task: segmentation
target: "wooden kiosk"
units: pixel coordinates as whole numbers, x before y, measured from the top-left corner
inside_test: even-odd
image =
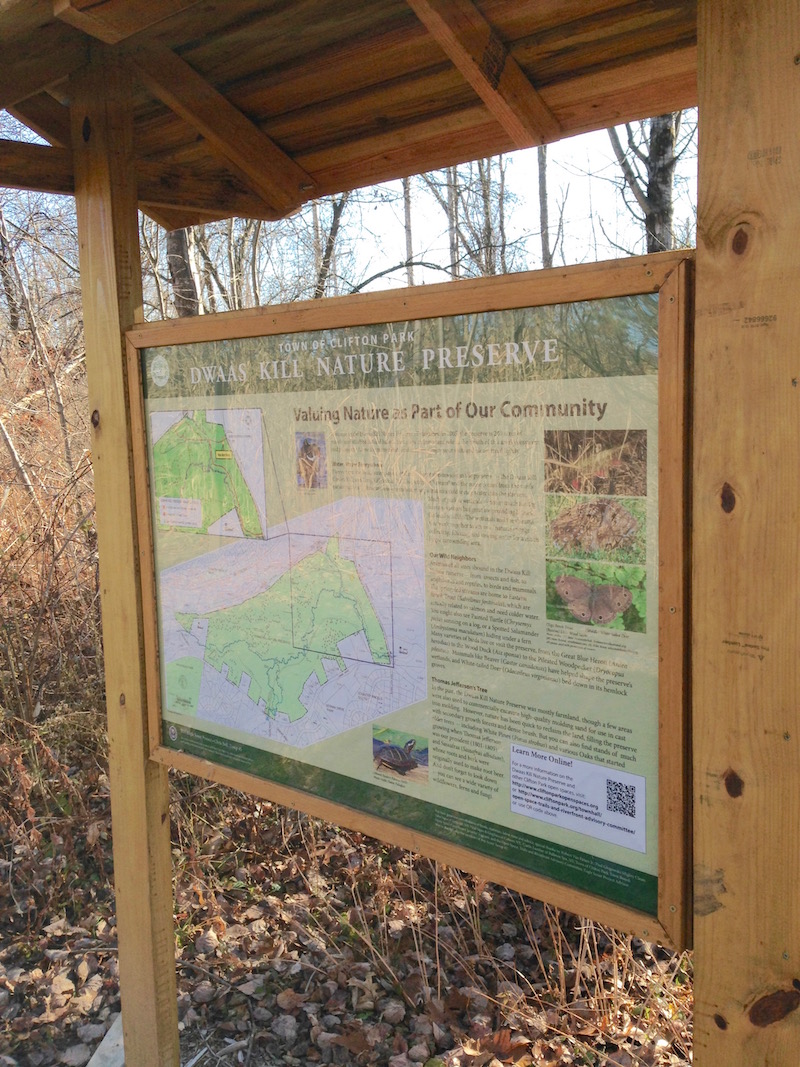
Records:
[[[680,0],[522,3],[517,0],[382,0],[280,4],[241,0],[211,6],[187,0],[0,0],[0,103],[50,144],[0,143],[0,185],[76,195],[78,215],[100,553],[125,1046],[128,1067],[178,1064],[166,765],[154,757],[148,723],[146,644],[133,455],[140,428],[133,421],[125,337],[142,319],[137,207],[171,229],[236,214],[274,220],[318,196],[697,104],[701,114],[699,206],[691,399],[693,465],[682,473],[690,492],[692,729],[684,747],[694,769],[693,900],[696,971],[695,1062],[701,1067],[795,1067],[800,1037],[800,911],[795,903],[800,870],[800,534],[800,359],[797,355],[800,199],[797,117],[800,112],[800,9],[786,0]]]

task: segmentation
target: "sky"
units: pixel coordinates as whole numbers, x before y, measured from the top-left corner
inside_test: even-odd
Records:
[[[548,146],[548,184],[551,239],[555,240],[560,213],[563,218],[563,238],[553,253],[556,266],[609,259],[645,252],[643,227],[627,208],[621,188],[621,170],[613,154],[608,134],[604,130],[566,139]],[[373,240],[362,241],[357,253],[362,278],[406,259],[400,182],[377,187],[374,202],[361,206],[363,229]],[[540,252],[537,151],[533,149],[508,154],[508,185],[517,201],[509,215],[508,237],[524,244],[527,263],[518,269],[534,269],[541,266]],[[415,259],[446,264],[449,258],[446,220],[443,210],[421,190],[421,182],[415,178],[412,214]],[[675,185],[675,232],[687,233],[693,246],[697,182],[696,113],[686,112],[681,132],[682,139],[695,131],[679,163]],[[405,272],[399,270],[392,276],[378,279],[368,289],[406,285]],[[415,269],[415,282],[431,283],[448,279],[442,271]],[[620,139],[625,143],[625,127],[619,128]]]

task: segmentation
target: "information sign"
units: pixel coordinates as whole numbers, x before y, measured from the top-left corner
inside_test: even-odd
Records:
[[[679,403],[684,351],[664,349],[664,318],[679,314],[645,270],[637,261],[643,290],[537,304],[532,274],[530,304],[484,308],[474,294],[445,287],[448,314],[432,315],[411,290],[375,306],[399,313],[374,322],[362,302],[337,303],[337,324],[320,326],[321,306],[230,321],[228,337],[195,341],[141,331],[136,340],[142,386],[157,623],[158,748],[165,759],[184,755],[329,802],[358,822],[357,812],[463,849],[474,869],[482,857],[658,919],[662,821],[660,768],[665,712],[659,667],[665,589],[675,614],[683,577],[660,571],[661,458],[682,464],[683,441],[664,441],[659,392],[666,373],[672,403]],[[672,536],[682,537],[680,514],[671,518]],[[681,699],[667,713],[682,723]],[[684,782],[666,785],[682,797]],[[501,293],[498,282],[477,292]]]

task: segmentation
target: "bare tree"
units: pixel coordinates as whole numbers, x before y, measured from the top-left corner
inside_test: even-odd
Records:
[[[625,128],[627,141],[624,148],[616,128],[611,128],[607,131],[624,179],[624,190],[633,197],[633,204],[626,198],[630,211],[644,223],[647,252],[670,250],[675,247],[674,232],[674,178],[676,165],[679,157],[678,140],[681,128],[682,112],[674,112],[653,118],[635,128],[628,123]]]
[[[518,260],[517,249],[508,242],[506,225],[508,208],[512,200],[506,181],[507,160],[503,155],[420,176],[425,185],[444,212],[447,219],[449,244],[450,272],[452,277],[489,275],[505,273],[515,268]]]
[[[351,194],[347,192],[332,200],[332,211],[330,223],[323,245],[322,241],[321,230],[318,223],[316,231],[319,241],[321,251],[313,295],[315,299],[324,296],[331,272],[332,265],[343,214]]]
[[[167,232],[166,247],[167,262],[172,283],[173,301],[178,317],[196,316],[201,309],[198,287],[190,257],[189,229],[178,229]]]
[[[540,145],[537,152],[539,206],[542,267],[546,269],[551,268],[553,263],[552,249],[550,244],[547,178],[547,145]]]
[[[414,285],[413,243],[412,230],[411,199],[411,179],[407,177],[402,179],[404,214],[404,224],[406,259],[406,280],[409,287]]]

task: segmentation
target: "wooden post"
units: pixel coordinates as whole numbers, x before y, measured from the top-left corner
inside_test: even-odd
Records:
[[[800,590],[800,300],[797,292],[800,263],[800,9],[796,0],[699,0],[700,199],[697,268],[694,443],[693,596],[696,1001],[694,1062],[699,1067],[796,1067],[800,1053]]]
[[[125,1060],[127,1067],[175,1067],[179,1064],[167,778],[165,769],[149,759],[136,519],[133,495],[129,404],[123,331],[143,319],[129,78],[104,46],[95,47],[89,66],[74,76],[70,87],[75,177],[99,547],[109,741],[117,925],[119,941]]]

